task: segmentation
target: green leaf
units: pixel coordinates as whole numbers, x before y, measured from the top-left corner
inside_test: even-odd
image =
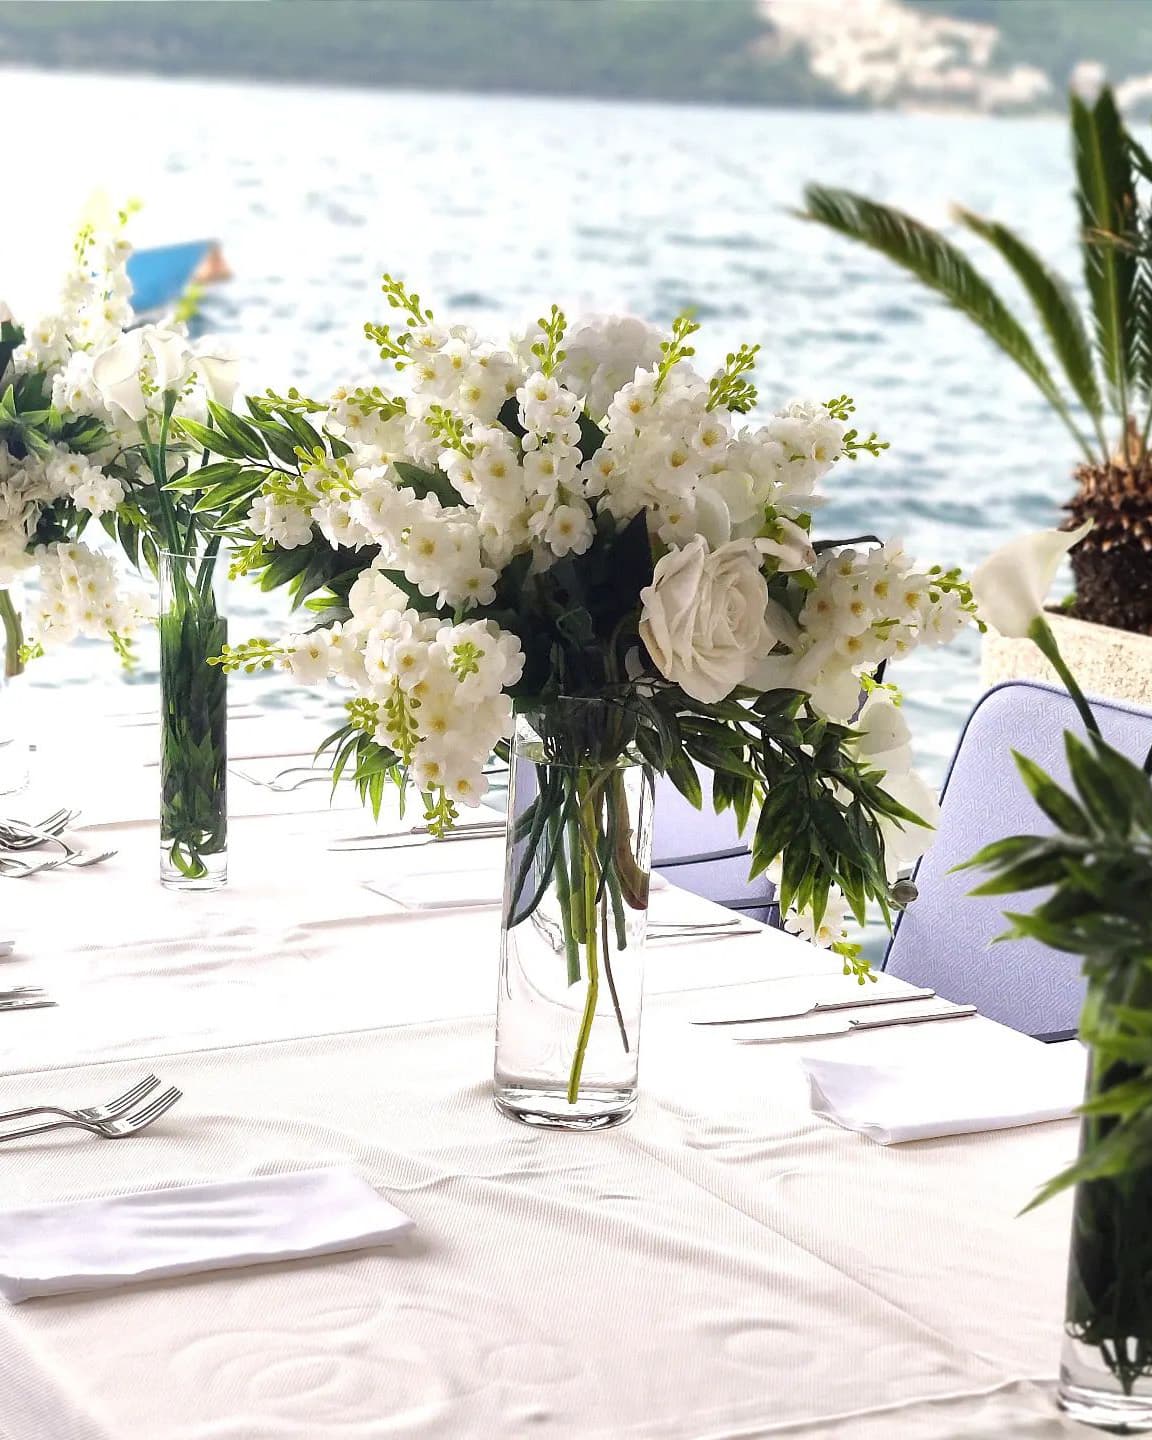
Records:
[[[252,425],[210,399],[208,403],[208,411],[217,428],[222,432],[252,460],[264,460],[266,456],[266,448],[259,434]]]
[[[1098,349],[1104,373],[1118,406],[1127,389],[1134,336],[1134,315],[1131,302],[1137,273],[1135,257],[1116,244],[1101,243],[1100,236],[1130,237],[1134,225],[1135,197],[1129,150],[1125,130],[1110,89],[1105,87],[1091,108],[1073,91],[1070,102],[1077,186],[1077,202],[1081,220],[1084,275],[1093,308]]]
[[[1047,848],[1048,842],[1043,837],[1031,836],[1013,836],[989,843],[968,860],[958,863],[950,869],[949,873],[955,873],[964,869],[988,867],[1005,862],[1013,862],[1033,853],[1039,849]]]
[[[1091,836],[1095,829],[1088,817],[1072,797],[1062,790],[1040,766],[1016,750],[1011,751],[1019,772],[1040,809],[1063,832],[1081,836]]]
[[[215,485],[233,479],[241,473],[241,466],[233,461],[223,461],[206,465],[191,471],[180,478],[169,482],[163,487],[167,491],[192,493],[208,489]]]
[[[1066,415],[1065,401],[1031,339],[989,283],[962,252],[937,231],[901,211],[846,190],[810,185],[805,190],[806,208],[800,217],[818,222],[867,245],[903,267],[964,314],[1028,376],[1060,415]]]
[[[270,419],[254,417],[250,423],[261,435],[267,448],[275,458],[293,469],[298,469],[299,461],[296,454],[297,438],[290,429]]]
[[[702,808],[703,796],[699,777],[696,770],[682,749],[676,749],[669,755],[666,772],[679,792],[698,810]]]
[[[246,460],[250,458],[245,447],[237,444],[221,432],[186,418],[177,418],[172,421],[175,431],[191,440],[207,453],[214,454],[233,460]]]
[[[261,487],[262,479],[260,475],[253,476],[252,472],[246,472],[214,486],[198,499],[193,506],[194,512],[198,513],[220,509],[233,504],[242,497],[247,498],[254,494]]]
[[[1131,822],[1131,800],[1124,787],[1114,785],[1108,772],[1073,732],[1069,731],[1065,733],[1065,747],[1070,769],[1077,793],[1082,803],[1096,825],[1107,834],[1127,835]]]
[[[1005,895],[1059,883],[1065,876],[1064,862],[1059,857],[1044,855],[1033,858],[1024,859],[1006,867],[968,893],[973,896],[988,896]]]
[[[961,222],[994,247],[1015,273],[1027,292],[1072,388],[1085,409],[1095,418],[1102,418],[1103,405],[1095,371],[1090,340],[1075,298],[1065,281],[1047,266],[1031,248],[1006,226],[979,216],[961,207],[955,207],[954,213]]]
[[[421,499],[430,494],[434,495],[444,507],[460,506],[464,503],[444,472],[427,470],[404,461],[396,461],[393,466],[404,487],[411,489]]]

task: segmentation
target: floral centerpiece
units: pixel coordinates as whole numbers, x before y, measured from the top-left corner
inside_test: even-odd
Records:
[[[326,742],[338,775],[349,769],[377,808],[388,780],[420,792],[428,825],[441,835],[484,798],[488,755],[502,746],[513,758],[497,1067],[498,1100],[514,1114],[543,1123],[614,1123],[634,1103],[640,960],[647,900],[653,770],[701,803],[700,769],[712,773],[712,803],[752,828],[752,875],[776,868],[782,912],[835,945],[849,969],[866,970],[840,923],[846,907],[861,923],[870,900],[888,916],[894,870],[923,847],[932,799],[910,772],[904,726],[889,688],[870,677],[919,644],[947,641],[973,613],[970,594],[956,571],[918,568],[899,546],[812,540],[817,482],[837,464],[885,448],[851,424],[852,401],[796,402],[753,428],[755,347],[740,347],[710,379],[693,368],[695,323],[682,315],[665,336],[634,319],[594,319],[570,326],[558,308],[504,348],[437,320],[418,297],[387,276],[383,291],[401,323],[368,326],[368,334],[405,384],[347,386],[325,401],[269,394],[207,428],[182,426],[219,459],[179,483],[235,496],[247,519],[233,529],[240,565],[269,588],[288,583],[311,612],[313,629],[279,643],[260,638],[222,653],[224,669],[282,664],[307,683],[335,676],[354,689],[346,725]],[[861,690],[872,692],[857,726]]]
[[[991,843],[968,863],[992,874],[974,893],[1006,896],[1042,888],[1047,896],[1029,913],[1009,912],[1005,939],[1032,938],[1057,950],[1082,955],[1087,988],[1079,1035],[1091,1054],[1078,1161],[1044,1187],[1034,1204],[1076,1187],[1059,1400],[1075,1418],[1124,1434],[1152,1427],[1152,881],[1152,749],[1141,768],[1105,741],[1091,705],[1065,664],[1042,607],[1060,559],[1084,536],[1084,528],[1069,533],[1044,532],[1016,540],[985,562],[972,578],[983,616],[1004,634],[1033,640],[1061,676],[1083,720],[1085,735],[1064,734],[1071,789],[1061,785],[1023,754],[1015,757],[1024,782],[1055,833],[1008,837]]]
[[[191,343],[179,323],[134,327],[122,216],[113,227],[84,226],[56,310],[31,324],[19,325],[6,307],[0,307],[0,609],[9,674],[31,656],[80,636],[107,635],[128,660],[131,633],[153,608],[143,591],[123,585],[110,554],[87,543],[99,523],[100,541],[116,541],[135,568],[162,580],[162,873],[170,882],[196,884],[223,878],[225,677],[205,664],[227,639],[215,598],[215,557],[221,541],[212,528],[227,510],[199,508],[167,488],[185,473],[189,449],[173,428],[181,419],[208,419],[211,405],[232,399],[235,363],[212,342]],[[8,586],[32,569],[39,572],[39,597],[27,642]]]

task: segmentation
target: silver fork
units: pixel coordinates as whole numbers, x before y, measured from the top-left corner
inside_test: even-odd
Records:
[[[102,852],[86,852],[76,853],[69,857],[61,863],[75,869],[94,866],[114,857],[118,854],[118,850],[110,849]]]
[[[150,1074],[121,1095],[104,1104],[72,1109],[50,1105],[36,1106],[0,1113],[0,1122],[22,1119],[35,1114],[51,1114],[70,1119],[99,1123],[119,1118],[129,1111],[139,1101],[157,1089],[161,1083],[156,1075]]]
[[[61,832],[79,816],[79,812],[62,809],[35,825],[15,820],[0,820],[0,837],[6,850],[20,850],[32,848],[51,839],[58,839]]]
[[[332,784],[332,772],[328,770],[319,770],[313,766],[298,766],[288,767],[269,779],[258,776],[251,772],[235,765],[230,765],[229,770],[238,777],[261,788],[265,788],[277,793],[289,793],[307,784],[322,781]],[[286,778],[291,775],[299,775],[299,779],[291,780]],[[341,779],[350,779],[350,776],[342,776]]]
[[[54,1121],[0,1134],[0,1143],[66,1128],[77,1128],[105,1139],[125,1138],[138,1133],[152,1125],[177,1103],[183,1094],[178,1088],[172,1087],[151,1101],[144,1109],[126,1117],[94,1123],[73,1118]]]
[[[61,861],[52,858],[35,861],[30,861],[11,855],[0,854],[0,876],[5,876],[9,878],[26,878],[46,869],[54,868]]]

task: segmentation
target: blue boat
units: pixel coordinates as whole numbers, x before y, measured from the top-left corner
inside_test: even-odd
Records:
[[[191,287],[230,279],[230,273],[224,261],[218,242],[214,240],[200,240],[138,250],[128,258],[127,271],[133,286],[132,305],[138,316],[145,317],[172,309],[182,300]]]

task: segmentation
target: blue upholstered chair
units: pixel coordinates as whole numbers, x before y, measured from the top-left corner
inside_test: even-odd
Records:
[[[703,808],[698,811],[679,793],[667,777],[657,777],[654,815],[653,868],[679,887],[762,921],[774,918],[772,903],[775,888],[762,876],[749,883],[750,856],[747,841],[739,836],[731,809],[717,816],[711,802],[710,773],[699,772],[704,796]]]
[[[941,796],[941,818],[933,847],[921,861],[914,876],[920,895],[900,917],[883,963],[886,971],[919,986],[929,986],[952,1001],[975,1003],[982,1013],[1017,1030],[1045,1038],[1063,1037],[1076,1030],[1084,989],[1077,956],[1055,951],[1032,940],[989,943],[1007,928],[1003,911],[1032,909],[1042,892],[972,899],[967,892],[980,882],[976,871],[948,872],[990,841],[1012,834],[1041,833],[1053,830],[1021,782],[1010,751],[1014,748],[1034,760],[1062,784],[1069,783],[1063,738],[1064,730],[1085,733],[1074,705],[1064,691],[1034,682],[1011,682],[993,688],[976,705],[961,736]],[[1152,713],[1126,703],[1100,700],[1092,703],[1105,739],[1139,765],[1152,744]]]

